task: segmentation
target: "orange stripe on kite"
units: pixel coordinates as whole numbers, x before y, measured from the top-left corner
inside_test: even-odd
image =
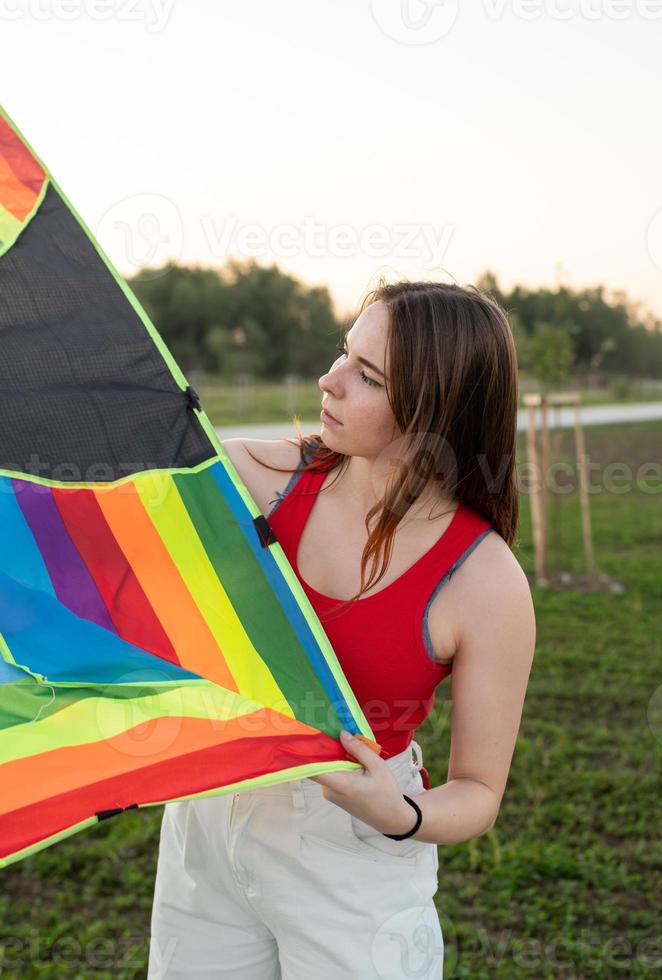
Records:
[[[126,482],[116,487],[94,491],[100,508],[120,548],[126,557],[157,617],[165,630],[181,664],[185,664],[187,669],[231,691],[239,693],[237,684],[211,631],[144,507],[133,482]]]
[[[0,117],[0,202],[6,210],[21,222],[25,221],[34,207],[46,176],[40,166],[17,139],[4,120]]]
[[[27,147],[9,125],[4,118],[0,115],[0,158],[4,159],[18,181],[32,192],[33,202],[37,197],[46,178],[46,173]]]
[[[234,719],[224,721],[187,717],[164,716],[130,728],[118,735],[96,742],[53,750],[3,764],[0,768],[3,791],[0,800],[0,814],[4,814],[96,781],[100,772],[107,778],[128,773],[199,750],[228,743],[252,735],[259,742],[261,737],[278,736],[284,740],[291,735],[306,735],[319,736],[319,730],[266,707]],[[149,739],[153,744],[154,750],[149,752]],[[163,786],[164,796],[167,796],[167,786]]]
[[[25,221],[35,204],[36,196],[33,192],[18,180],[5,159],[0,156],[0,198],[5,209],[21,222]]]

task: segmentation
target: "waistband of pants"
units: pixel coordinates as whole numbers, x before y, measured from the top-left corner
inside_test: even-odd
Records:
[[[301,797],[322,797],[322,786],[310,778],[306,777],[268,786],[260,786],[243,792],[251,794],[263,795],[292,796],[296,803]],[[398,782],[405,782],[408,776],[421,769],[423,762],[421,746],[413,739],[404,751],[384,760]]]

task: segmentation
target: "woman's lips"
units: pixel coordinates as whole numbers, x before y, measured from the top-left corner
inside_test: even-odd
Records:
[[[330,414],[326,409],[322,408],[320,415],[322,421],[337,425],[342,425],[342,423]]]

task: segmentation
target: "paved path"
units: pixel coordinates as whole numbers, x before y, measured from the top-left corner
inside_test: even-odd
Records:
[[[586,426],[622,422],[632,422],[662,419],[662,401],[637,404],[618,404],[594,406],[583,406],[581,410],[582,423]],[[296,436],[293,425],[288,422],[271,424],[250,424],[216,427],[220,439],[238,437],[272,439]],[[574,424],[574,409],[564,408],[550,410],[550,421],[553,426],[570,427]],[[314,431],[319,432],[320,423],[319,418],[301,421],[301,430],[305,433]],[[526,413],[520,409],[518,413],[518,430],[523,431],[526,426]]]

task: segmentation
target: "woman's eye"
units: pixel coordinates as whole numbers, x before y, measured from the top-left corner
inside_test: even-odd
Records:
[[[359,373],[363,381],[369,386],[382,387],[379,383],[369,378],[362,370]],[[338,352],[346,356],[347,353],[343,344],[338,344],[335,348]]]

